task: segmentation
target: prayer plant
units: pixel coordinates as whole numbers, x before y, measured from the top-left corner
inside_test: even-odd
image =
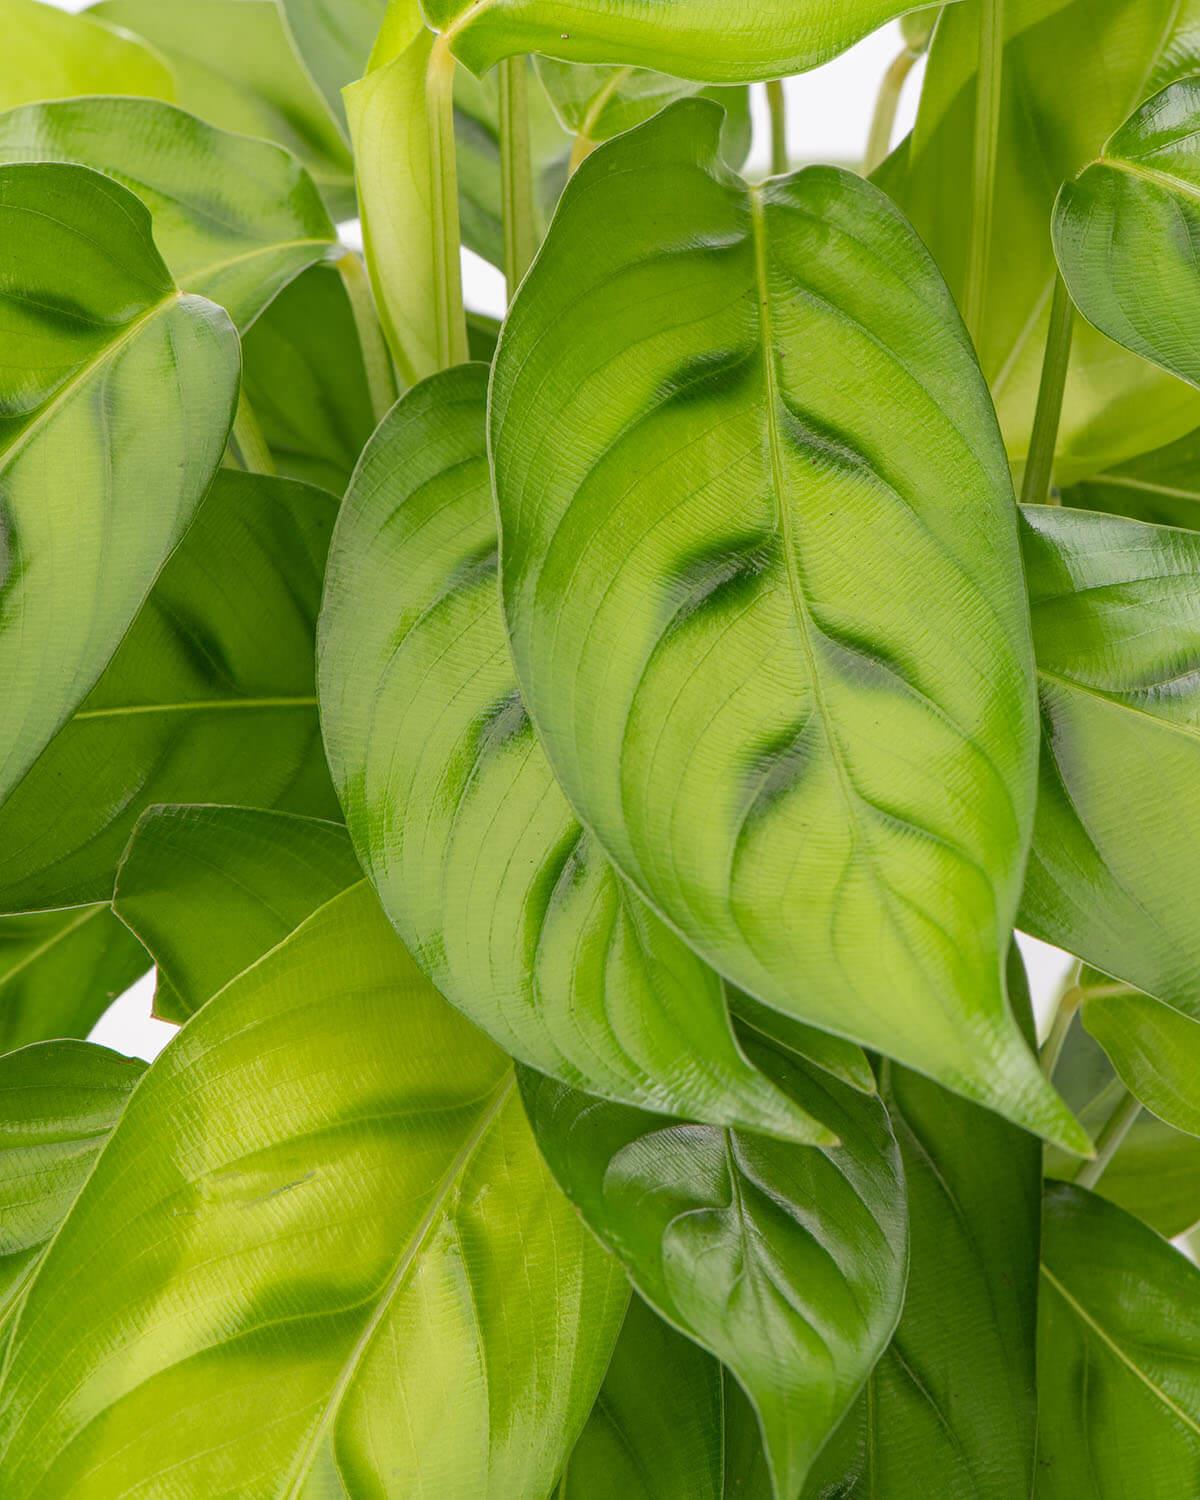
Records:
[[[964,0],[907,14],[904,0],[106,0],[81,13],[0,1],[0,1497],[17,1500],[1194,1500],[1200,1493],[1200,1272],[1187,1253],[1200,1195],[1200,0]],[[897,38],[862,168],[789,162],[784,84],[886,24]],[[150,1066],[85,1040],[113,998],[154,967],[157,1015],[179,1029]],[[1017,928],[1074,959],[1038,1046]],[[462,247],[502,269],[509,291],[503,324],[463,305]],[[900,87],[927,50],[915,128],[891,150]],[[772,171],[747,170],[753,87],[755,107]]]

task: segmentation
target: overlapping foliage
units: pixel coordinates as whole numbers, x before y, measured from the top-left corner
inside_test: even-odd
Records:
[[[1200,256],[1200,7],[1191,0],[961,0],[907,14],[907,0],[105,0],[84,15],[0,0],[0,1494],[7,1500],[319,1500],[1189,1500],[1200,1476],[1200,1275],[1180,1238],[1200,1225]],[[904,15],[871,136],[872,174],[788,159],[783,79]],[[113,997],[154,968],[156,1013],[180,1029],[150,1067],[85,1040]],[[1073,956],[1039,1049],[1015,926]],[[503,323],[463,305],[464,244],[505,273]],[[899,86],[929,49],[914,131],[886,158]],[[773,174],[750,152],[750,89],[767,84]]]

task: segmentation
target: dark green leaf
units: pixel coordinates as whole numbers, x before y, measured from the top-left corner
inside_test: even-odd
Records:
[[[511,309],[497,357],[490,406],[507,618],[522,694],[566,794],[621,871],[721,973],[778,1010],[885,1052],[1048,1137],[1083,1147],[1083,1137],[1043,1079],[1009,1011],[1002,973],[1033,811],[1037,743],[1032,658],[1010,480],[987,393],[957,314],[928,254],[884,195],[848,172],[816,167],[752,190],[719,162],[720,110],[691,99],[598,149],[573,178],[543,249]]]
[[[1199,429],[1174,443],[1092,476],[1065,491],[1061,499],[1066,506],[1104,511],[1154,523],[1200,529],[1200,433]]]

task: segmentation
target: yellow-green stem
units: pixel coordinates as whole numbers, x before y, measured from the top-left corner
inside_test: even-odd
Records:
[[[864,167],[865,174],[870,175],[886,158],[889,153],[903,87],[918,59],[915,53],[906,47],[890,65],[881,84],[871,125]]]
[[[396,400],[398,391],[394,368],[380,322],[365,266],[356,252],[347,250],[336,262],[336,267],[348,297],[359,341],[373,414],[377,423]]]
[[[243,389],[240,393],[231,438],[235,454],[242,465],[248,471],[264,475],[275,475],[276,467],[258,419]]]
[[[469,357],[461,268],[461,245],[453,103],[453,89],[456,63],[444,34],[436,39],[429,59],[426,88],[427,122],[431,147],[432,215],[435,269],[435,308],[438,368],[444,369],[465,362]]]
[[[537,248],[532,160],[528,110],[528,66],[523,55],[507,59],[500,64],[500,88],[499,107],[505,270],[509,302],[531,263]]]
[[[766,93],[770,124],[771,154],[771,175],[784,175],[789,169],[789,157],[787,139],[787,109],[783,80],[773,80],[766,83]]]
[[[1095,1188],[1138,1118],[1142,1108],[1140,1101],[1126,1090],[1096,1137],[1096,1155],[1093,1159],[1084,1163],[1074,1178],[1076,1185],[1089,1189]]]
[[[993,224],[994,196],[1000,118],[1004,40],[1004,0],[976,0],[979,16],[979,38],[971,217],[963,308],[965,323],[979,346],[986,311],[986,297]]]
[[[1074,307],[1062,276],[1056,277],[1037,405],[1022,489],[1022,502],[1026,504],[1043,504],[1049,499],[1059,429],[1069,365],[1074,323]]]

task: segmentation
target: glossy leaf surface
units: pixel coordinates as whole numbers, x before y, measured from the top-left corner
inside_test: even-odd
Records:
[[[1084,1002],[1081,1013],[1084,1026],[1105,1050],[1119,1076],[1134,1095],[1161,1120],[1177,1129],[1200,1137],[1200,1022],[1136,991],[1115,995],[1099,995]]]
[[[1151,1230],[1094,1195],[1062,1184],[1047,1189],[1044,1225],[1042,1291],[1039,1319],[1039,1377],[1040,1423],[1038,1500],[1127,1500],[1175,1500],[1192,1492],[1200,1469],[1200,1380],[1195,1355],[1200,1336],[1200,1269]]]
[[[338,824],[245,807],[181,806],[152,808],[139,821],[119,869],[112,908],[150,952],[159,972],[155,1012],[165,1019],[183,1022],[224,986],[284,940],[314,912],[363,878],[344,828]]]
[[[0,115],[0,161],[59,161],[91,166],[127,186],[151,211],[156,244],[178,285],[224,306],[240,329],[245,330],[285,284],[333,249],[338,235],[310,178],[286,152],[265,142],[236,136],[208,125],[179,109],[149,99],[107,98],[40,104]]]
[[[716,83],[733,83],[800,72],[824,62],[913,5],[910,0],[842,0],[834,7],[821,0],[677,0],[668,7],[649,7],[634,0],[444,0],[422,0],[425,13],[433,28],[447,33],[457,56],[479,75],[504,57],[533,51],[577,63],[626,63]]]
[[[1099,155],[1105,141],[1148,95],[1172,80],[1200,70],[1200,30],[1193,0],[1006,0],[1004,15],[1009,41],[1004,53],[996,197],[984,319],[980,336],[981,364],[992,388],[1010,456],[1020,464],[1026,457],[1040,379],[1056,265],[1048,226],[1059,187]],[[941,18],[931,51],[918,119],[901,172],[889,171],[888,187],[933,252],[956,295],[964,284],[970,220],[962,195],[948,184],[971,184],[978,34],[976,5],[952,5]],[[1200,424],[1200,398],[1077,319],[1056,470],[1063,484],[1175,439]]]
[[[237,338],[224,312],[201,298],[180,294],[155,248],[145,207],[116,182],[82,167],[57,164],[0,165],[0,339],[6,354],[0,370],[0,673],[5,699],[0,728],[0,803],[9,795],[56,731],[90,690],[135,616],[165,559],[184,534],[219,462],[231,421],[238,373]]]
[[[95,1162],[144,1069],[142,1062],[78,1041],[56,1041],[25,1047],[0,1057],[0,1341],[7,1335],[20,1295]]]
[[[543,1072],[611,1098],[721,1123],[739,1123],[805,1139],[825,1136],[747,1064],[730,1030],[722,982],[622,883],[563,798],[522,706],[506,644],[500,609],[496,536],[486,448],[487,368],[473,364],[433,377],[402,398],[374,436],[347,496],[332,551],[320,636],[322,718],[330,764],[356,848],[399,932],[440,990],[514,1055]]]
[[[1055,205],[1053,228],[1056,257],[1075,304],[1089,321],[1115,341],[1194,385],[1200,385],[1200,301],[1194,247],[1200,237],[1200,82],[1191,77],[1172,84],[1140,106],[1105,145],[1100,157],[1064,186]]]
[[[345,290],[335,269],[319,265],[299,277],[278,296],[243,338],[243,387],[257,417],[279,473],[314,484],[338,496],[343,494],[359,455],[376,424],[353,315]]]
[[[352,165],[346,143],[323,97],[295,54],[276,0],[101,0],[94,13],[143,37],[168,60],[175,80],[175,103],[222,129],[273,141],[284,147],[306,167],[336,218],[355,214]]]
[[[1200,936],[1195,921],[1193,893],[1200,881],[1200,846],[1194,790],[1200,769],[1200,693],[1195,672],[1200,655],[1200,535],[1101,514],[1032,506],[1025,511],[1024,543],[1038,661],[1044,747],[1036,832],[1021,912],[1021,927],[1063,947],[1103,970],[1200,1020]]]
[[[223,470],[183,543],[170,560],[99,681],[0,810],[0,906],[19,911],[109,898],[117,863],[140,811],[157,801],[237,801],[336,818],[337,804],[325,765],[317,716],[313,647],[326,553],[337,506],[331,496],[294,482]]]
[[[139,943],[103,904],[84,907],[0,917],[0,1053],[54,1038],[83,1038],[114,1000],[148,969],[150,961]]]
[[[136,37],[89,14],[70,14],[41,0],[0,0],[0,33],[5,39],[0,58],[0,110],[39,100],[98,94],[131,94],[171,100],[174,96],[174,81],[164,58]]]
[[[1010,1500],[1033,1493],[1037,1422],[1035,1365],[1042,1154],[1034,1138],[916,1075],[893,1066],[887,1071],[882,1092],[903,1159],[908,1198],[910,1262],[903,1314],[891,1343],[870,1377],[868,1390],[820,1457],[803,1500]],[[1013,955],[1009,968],[1020,1015],[1032,1024],[1020,961]]]
[[[634,1295],[595,1406],[556,1489],[553,1500],[735,1500],[772,1500],[771,1485],[753,1412],[731,1376],[700,1347],[671,1328]]]
[[[711,963],[753,995],[820,1027],[884,1051],[1041,1133],[1082,1144],[1081,1135],[1040,1076],[1007,1006],[1002,972],[1032,813],[1036,748],[1030,644],[1011,487],[990,405],[962,326],[931,260],[887,198],[849,173],[816,167],[751,191],[718,160],[719,111],[706,101],[684,101],[593,154],[574,177],[544,248],[511,310],[497,358],[490,408],[506,612],[522,693],[567,795],[623,872]]]
[[[1064,505],[1074,508],[1099,510],[1159,524],[1200,529],[1200,429],[1174,443],[1094,475],[1065,491],[1062,497]]]
[[[204,1008],[145,1075],[29,1285],[10,1341],[0,1420],[0,1481],[12,1500],[53,1492],[87,1500],[174,1485],[197,1497],[233,1492],[249,1500],[336,1492],[482,1496],[497,1500],[548,1493],[590,1406],[624,1310],[625,1284],[550,1181],[527,1129],[508,1061],[437,996],[396,941],[364,882],[335,898]]]
[[[836,1133],[841,1145],[822,1149],[671,1121],[597,1100],[522,1070],[522,1092],[541,1148],[558,1178],[593,1230],[622,1258],[637,1289],[658,1312],[730,1366],[758,1411],[778,1500],[797,1494],[814,1459],[845,1413],[889,1341],[899,1315],[907,1266],[904,1181],[898,1150],[880,1101],[853,1093],[776,1044],[760,1039],[746,1045],[753,1060]]]

